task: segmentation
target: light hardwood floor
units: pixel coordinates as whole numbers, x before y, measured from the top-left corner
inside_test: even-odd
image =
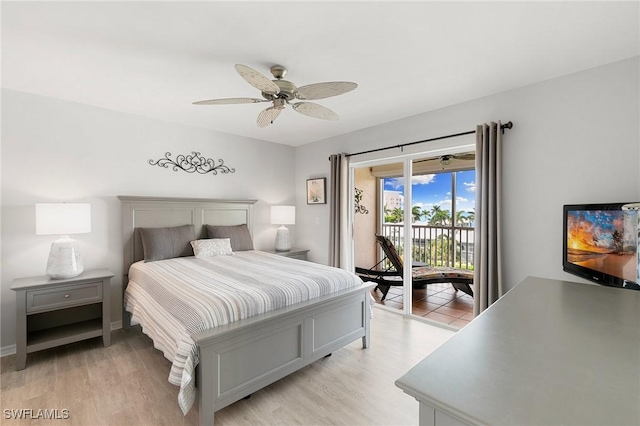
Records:
[[[197,425],[197,414],[195,408],[184,418],[177,404],[177,388],[167,382],[170,364],[138,327],[127,330],[117,330],[112,333],[112,346],[104,349],[99,338],[27,355],[27,368],[16,372],[14,355],[1,358],[0,424],[7,425],[35,424],[40,425]],[[409,425],[418,423],[418,402],[393,385],[396,379],[452,336],[454,332],[375,308],[372,323],[372,346],[364,351],[359,340],[252,395],[250,399],[240,401],[215,413],[216,425]],[[68,410],[69,418],[65,420],[18,420],[6,418],[6,409],[47,410]]]

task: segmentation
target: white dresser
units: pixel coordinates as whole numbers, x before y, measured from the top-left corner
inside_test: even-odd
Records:
[[[640,425],[640,291],[538,278],[528,277],[444,344],[396,381],[397,386],[420,402],[419,425],[487,424],[499,425]]]

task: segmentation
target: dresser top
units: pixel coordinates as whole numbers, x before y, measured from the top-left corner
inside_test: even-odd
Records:
[[[452,414],[472,424],[567,425],[640,424],[640,291],[532,277],[528,277],[398,380],[396,385],[412,396],[436,409]]]

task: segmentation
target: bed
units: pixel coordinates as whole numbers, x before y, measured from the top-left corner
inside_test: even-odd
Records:
[[[197,398],[200,425],[214,424],[214,412],[361,338],[364,349],[370,345],[370,290],[374,285],[358,281],[343,288],[335,286],[319,293],[313,288],[306,296],[292,295],[287,305],[269,302],[277,309],[252,311],[237,321],[230,322],[211,320],[190,328],[179,338],[193,343],[195,351],[189,356],[193,348],[183,345],[181,352],[186,354],[179,363],[188,369],[176,372],[173,367],[170,375],[181,377],[180,406],[184,410]],[[155,334],[154,346],[159,347],[172,362],[173,355],[162,342],[161,317],[172,317],[172,312],[161,314],[154,303],[142,289],[139,268],[145,266],[141,229],[176,227],[192,224],[198,240],[206,238],[208,226],[227,228],[242,226],[251,232],[253,228],[253,208],[256,200],[225,200],[121,196],[124,251],[123,306],[123,327],[130,327],[132,314],[125,309],[127,303],[146,334]],[[208,270],[208,274],[219,274],[223,265],[235,268],[273,285],[280,278],[262,274],[269,269],[291,272],[282,276],[283,283],[308,274],[297,268],[310,268],[308,275],[326,274],[329,268],[342,274],[353,275],[340,270],[262,252],[248,250],[234,252],[233,256],[199,260],[192,256],[146,263],[153,266],[151,275],[162,281],[167,270],[176,270],[178,275],[189,275],[193,265]],[[133,280],[128,290],[130,268]],[[260,264],[259,269],[251,272],[254,264]],[[157,282],[146,288],[160,288]],[[251,278],[236,278],[239,283]],[[274,291],[272,287],[259,295]],[[171,383],[177,384],[175,376]]]

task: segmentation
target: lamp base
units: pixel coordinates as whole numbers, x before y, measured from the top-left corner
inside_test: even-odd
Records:
[[[283,225],[277,229],[276,240],[275,247],[276,251],[289,251],[291,248],[290,236],[288,228]]]
[[[83,264],[81,256],[75,244],[75,241],[65,236],[52,243],[47,264],[46,275],[53,279],[62,279],[71,278],[76,276],[83,272]]]

